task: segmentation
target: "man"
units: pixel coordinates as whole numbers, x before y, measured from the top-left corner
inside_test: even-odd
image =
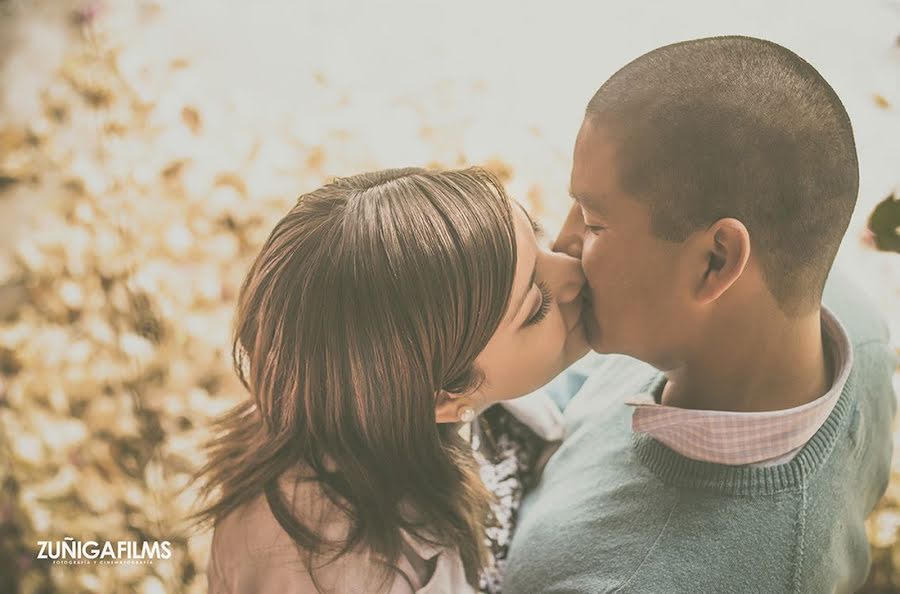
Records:
[[[639,57],[612,76],[592,97],[576,141],[571,179],[572,208],[554,248],[581,257],[588,284],[586,324],[594,351],[621,354],[593,358],[587,378],[574,369],[563,381],[584,384],[565,409],[566,437],[524,505],[510,552],[505,593],[680,592],[851,592],[863,585],[870,564],[864,521],[886,488],[890,469],[891,423],[896,407],[889,379],[896,365],[884,325],[851,289],[829,272],[857,199],[858,166],[851,124],[837,95],[813,67],[778,44],[745,37],[718,37],[669,45]]]

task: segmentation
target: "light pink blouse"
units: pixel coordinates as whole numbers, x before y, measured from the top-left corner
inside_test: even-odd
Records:
[[[210,594],[308,594],[318,592],[307,567],[307,561],[271,513],[263,494],[218,522],[215,528],[207,573]],[[322,593],[347,594],[470,594],[476,591],[467,583],[461,559],[455,550],[437,548],[403,531],[404,551],[396,565],[404,576],[384,571],[383,566],[365,549],[356,550],[328,564],[316,563],[315,576]],[[307,517],[321,518],[322,531],[327,539],[339,539],[346,536],[348,524],[341,511],[334,506],[313,482],[302,482],[295,485],[289,476],[284,482],[286,490],[293,488],[293,505]],[[562,418],[555,404],[545,395],[537,393],[505,405],[512,413],[546,439],[552,441],[562,438]]]
[[[210,594],[304,594],[317,592],[305,559],[272,514],[264,496],[260,496],[217,523],[207,572]],[[454,551],[438,550],[404,533],[407,545],[397,565],[407,579],[385,572],[382,566],[365,550],[356,550],[314,571],[322,593],[349,594],[368,594],[378,591],[390,594],[474,592],[466,581],[461,561]],[[308,498],[308,494],[296,493],[330,517],[324,523],[324,532],[331,537],[345,535],[348,525],[337,508],[325,511],[324,495]],[[427,561],[437,556],[432,575],[427,576]],[[310,483],[302,483],[298,490],[310,490]],[[380,591],[376,586],[386,579]]]

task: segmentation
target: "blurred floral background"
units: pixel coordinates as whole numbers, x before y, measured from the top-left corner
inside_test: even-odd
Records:
[[[145,594],[203,592],[210,533],[192,534],[182,521],[197,497],[191,479],[211,420],[244,396],[230,368],[229,337],[235,295],[251,257],[296,197],[335,176],[386,166],[485,164],[500,174],[511,190],[553,229],[564,217],[571,145],[587,98],[615,69],[645,51],[677,39],[740,32],[766,37],[789,46],[817,66],[844,99],[857,131],[862,177],[859,205],[837,262],[872,298],[890,322],[894,344],[900,346],[900,255],[900,201],[892,199],[900,177],[900,3],[886,0],[854,3],[773,2],[724,7],[713,1],[564,4],[551,10],[548,3],[413,2],[168,0],[50,1],[0,0],[0,593],[138,592]],[[36,559],[37,540],[170,540],[174,556],[151,565],[81,566],[51,565]],[[900,447],[894,480],[869,525],[874,564],[866,592],[900,592]]]

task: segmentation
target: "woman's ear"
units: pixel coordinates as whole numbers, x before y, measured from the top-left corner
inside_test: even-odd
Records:
[[[707,304],[716,300],[730,287],[734,284],[744,271],[750,255],[751,247],[749,233],[743,223],[733,218],[724,218],[717,221],[703,233],[704,270],[695,295],[701,303]]]
[[[463,421],[467,409],[474,411],[470,398],[462,394],[455,394],[442,390],[436,395],[435,406],[436,423],[455,423]]]

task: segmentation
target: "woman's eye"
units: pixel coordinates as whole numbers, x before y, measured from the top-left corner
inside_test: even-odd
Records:
[[[552,294],[548,286],[542,281],[538,281],[537,285],[541,293],[541,304],[537,311],[526,321],[525,325],[528,326],[538,323],[543,320],[549,311],[553,299]]]
[[[592,233],[597,234],[602,231],[606,228],[602,226],[592,225],[586,225],[586,229],[590,231]]]

